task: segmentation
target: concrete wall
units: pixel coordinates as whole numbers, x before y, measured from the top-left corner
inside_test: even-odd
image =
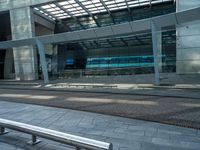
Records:
[[[46,27],[39,24],[35,24],[35,36],[40,36],[54,34],[54,29],[51,30],[51,29],[46,28]]]
[[[13,50],[11,49],[7,49],[6,52],[5,60],[4,65],[4,79],[14,79],[15,78],[14,65],[13,54]]]
[[[56,1],[54,0],[0,0],[0,11],[10,10],[13,9],[25,7],[29,7],[30,6],[39,4],[49,2]]]
[[[37,56],[35,48],[32,46],[22,46],[24,47],[19,47],[13,48],[13,50],[15,69],[16,79],[19,80],[33,80],[37,79]],[[12,38],[13,40],[18,39],[23,39],[32,37],[35,35],[34,22],[32,18],[33,14],[32,9],[29,7],[22,7],[24,8],[19,8],[10,10],[11,28],[12,34]]]
[[[177,69],[177,73],[180,74],[196,73],[200,73],[200,28],[200,21],[194,21],[196,22],[192,22],[185,24],[183,24],[177,27],[177,63],[176,61]],[[191,0],[193,1],[187,0],[177,0],[177,11],[180,11],[192,8],[192,7],[196,7],[200,6],[200,0]]]

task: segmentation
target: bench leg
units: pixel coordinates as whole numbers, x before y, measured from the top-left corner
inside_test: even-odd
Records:
[[[29,142],[28,143],[32,145],[35,145],[41,142],[41,141],[37,139],[37,136],[33,135],[32,136],[32,140]]]
[[[0,135],[2,135],[8,133],[5,129],[5,127],[1,127],[0,125]]]
[[[76,150],[87,150],[84,148],[76,147]]]

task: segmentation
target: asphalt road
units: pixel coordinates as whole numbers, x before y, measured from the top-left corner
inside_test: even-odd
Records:
[[[174,97],[160,96],[135,95],[131,94],[117,94],[86,92],[78,92],[56,91],[33,90],[11,89],[0,89],[0,101],[7,101],[23,103],[40,105],[71,109],[92,112],[112,115],[144,120],[152,121],[169,124],[177,125],[187,127],[196,128],[200,129],[200,99]]]

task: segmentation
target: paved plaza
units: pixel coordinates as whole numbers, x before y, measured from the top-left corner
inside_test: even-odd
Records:
[[[113,143],[114,147],[114,150],[182,150],[199,150],[200,146],[200,131],[196,129],[192,129],[167,125],[162,124],[136,120],[93,113],[57,108],[42,106],[0,101],[0,118],[8,119],[21,122],[39,126],[48,128],[64,132],[104,141]],[[30,135],[29,135],[15,131],[10,131],[10,133],[2,136],[0,136],[0,149],[3,150],[66,150],[73,149],[74,148],[68,146],[44,139],[42,141],[39,145],[32,146],[26,143],[30,140]]]

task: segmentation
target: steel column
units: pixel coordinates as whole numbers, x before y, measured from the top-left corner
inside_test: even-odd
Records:
[[[0,135],[5,133],[5,128],[4,127],[0,127]]]
[[[45,50],[44,45],[40,40],[36,39],[36,43],[38,48],[40,58],[40,62],[42,67],[42,71],[44,78],[44,83],[47,84],[49,83],[49,79],[48,74],[46,61],[45,54]]]
[[[0,135],[3,135],[8,133],[5,129],[5,127],[0,126]]]
[[[158,43],[157,38],[158,40],[157,33],[159,31],[157,31],[155,23],[152,21],[151,20],[151,24],[152,40],[153,49],[154,63],[154,75],[155,83],[153,84],[158,85],[160,85],[160,78],[159,67],[159,63],[158,48]]]

